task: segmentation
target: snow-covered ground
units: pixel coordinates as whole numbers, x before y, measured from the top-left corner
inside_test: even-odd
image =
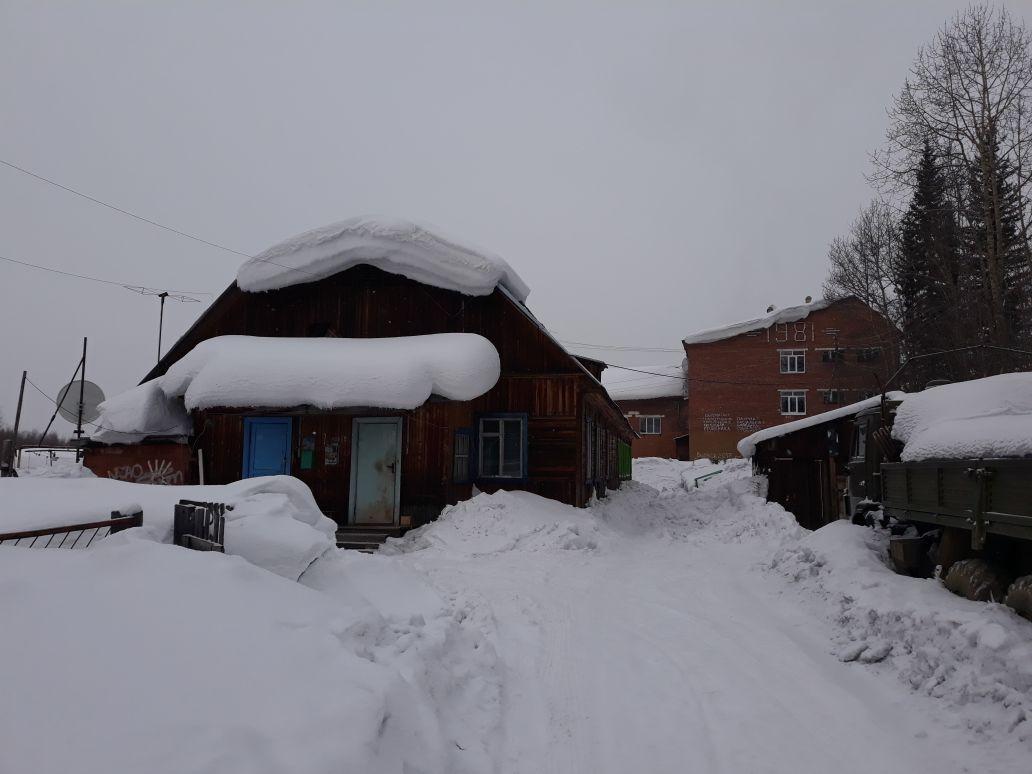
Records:
[[[808,533],[777,505],[765,503],[747,465],[635,460],[636,480],[583,511],[523,493],[484,494],[446,510],[437,522],[390,543],[375,557],[329,550],[294,583],[236,557],[187,552],[126,531],[84,553],[0,548],[0,662],[8,666],[0,703],[0,771],[403,772],[885,772],[1024,772],[1032,768],[1032,625],[1002,607],[958,599],[933,582],[896,576],[884,565],[884,536],[843,522]],[[7,501],[0,487],[0,525]]]

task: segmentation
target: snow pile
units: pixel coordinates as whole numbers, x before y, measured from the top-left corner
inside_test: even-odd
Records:
[[[320,556],[335,546],[336,524],[321,513],[308,487],[297,479],[286,476],[247,479],[223,486],[171,486],[138,484],[102,478],[65,479],[12,478],[0,480],[0,531],[21,531],[108,519],[112,511],[128,514],[142,508],[144,526],[139,530],[129,530],[110,537],[106,541],[123,542],[134,540],[138,533],[154,541],[170,542],[172,538],[173,507],[181,499],[208,502],[222,502],[233,508],[226,513],[225,546],[227,553],[241,556],[253,564],[295,580]]]
[[[917,691],[953,706],[975,732],[990,737],[1012,733],[1032,750],[1032,625],[1001,605],[969,601],[951,594],[936,580],[911,578],[895,574],[887,564],[887,533],[838,521],[804,536],[794,545],[781,549],[771,563],[771,568],[794,583],[804,595],[824,599],[828,616],[834,623],[835,647],[840,660],[883,664]]]
[[[237,284],[242,290],[250,292],[265,291],[323,279],[359,264],[369,264],[388,272],[405,276],[417,282],[474,296],[488,295],[501,284],[521,302],[525,302],[530,290],[510,266],[501,258],[468,246],[411,222],[393,218],[356,217],[300,234],[270,248],[241,265],[237,275]]]
[[[898,409],[893,429],[893,437],[904,442],[902,460],[1020,457],[1032,455],[1032,373],[1025,372],[998,375],[986,378],[935,387],[909,396]]]
[[[117,395],[100,404],[100,413],[96,423],[97,431],[93,433],[93,440],[108,444],[129,444],[137,442],[148,436],[190,436],[194,430],[189,416],[180,403],[170,400],[160,388],[158,380],[151,380]]]
[[[709,343],[729,338],[753,331],[767,329],[776,324],[797,322],[804,319],[812,312],[824,309],[831,305],[834,301],[821,299],[813,302],[772,311],[764,316],[719,327],[705,330],[689,335],[682,340],[684,344],[696,344]]]
[[[437,640],[457,626],[440,613],[428,624],[413,619],[407,641],[391,629],[395,623],[368,604],[343,604],[332,595],[283,580],[234,557],[185,550],[148,541],[131,541],[120,545],[106,541],[89,552],[0,548],[0,587],[4,588],[4,635],[0,640],[0,660],[8,666],[0,699],[0,771],[10,772],[108,774],[112,772],[174,773],[295,772],[306,774],[455,771],[453,740],[441,729],[433,699],[419,682],[406,678],[404,671],[427,673],[426,679],[455,679],[434,659],[442,645],[421,656],[422,630],[438,626]]]
[[[493,388],[501,374],[499,356],[493,345],[481,335],[465,333],[447,333],[408,337],[359,339],[222,336],[202,341],[158,379],[162,390],[168,397],[183,397],[188,410],[218,407],[292,407],[306,405],[324,409],[360,406],[412,409],[422,405],[432,394],[458,401],[472,400]]]
[[[389,540],[380,553],[394,555],[429,549],[472,557],[488,556],[516,551],[532,552],[562,550],[593,551],[599,548],[602,535],[597,522],[588,512],[526,492],[502,490],[492,494],[480,494],[469,500],[444,509],[437,521],[407,533],[403,538]]]
[[[602,383],[613,399],[618,401],[667,397],[684,397],[686,393],[684,362],[677,365],[641,366],[634,372],[609,369],[603,372]],[[652,373],[640,373],[636,371],[647,372]]]
[[[879,406],[881,402],[881,394],[852,404],[759,430],[739,441],[737,447],[739,454],[744,458],[750,458],[755,454],[757,445],[762,442],[794,432],[806,429],[831,421],[856,414],[866,409]],[[886,394],[886,399],[892,401],[902,400],[907,394],[899,391],[893,391]]]
[[[57,458],[51,461],[43,461],[36,459],[29,459],[23,454],[22,465],[17,468],[18,477],[55,478],[95,478],[93,471],[86,467],[80,462],[75,461],[74,456]]]

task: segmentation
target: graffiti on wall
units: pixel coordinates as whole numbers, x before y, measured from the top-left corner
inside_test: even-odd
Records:
[[[735,424],[737,431],[742,433],[751,434],[763,428],[764,424],[760,419],[753,417],[736,417]]]
[[[107,477],[116,480],[137,483],[164,485],[182,485],[185,480],[185,474],[183,470],[176,469],[174,463],[166,459],[153,459],[140,463],[130,464],[114,467],[107,471]]]
[[[704,432],[722,432],[731,431],[733,419],[730,414],[720,413],[707,413],[702,417],[703,429]]]

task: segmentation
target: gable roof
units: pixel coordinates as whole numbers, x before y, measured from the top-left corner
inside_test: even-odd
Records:
[[[850,299],[857,300],[852,296],[839,299],[821,299],[801,305],[777,309],[760,317],[728,324],[690,334],[682,340],[685,345],[709,343],[726,339],[757,330],[764,330],[776,324],[794,322],[804,319],[811,313]]]
[[[420,283],[477,296],[490,294],[496,287],[503,286],[523,304],[531,291],[509,264],[499,257],[444,236],[426,226],[396,218],[374,217],[354,217],[336,223],[307,231],[284,240],[245,262],[237,272],[237,284],[244,292],[260,292],[323,279],[359,264],[368,264],[394,274],[400,274]]]

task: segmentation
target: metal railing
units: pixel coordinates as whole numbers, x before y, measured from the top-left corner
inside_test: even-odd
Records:
[[[109,520],[73,524],[47,528],[4,533],[0,533],[0,545],[17,546],[32,548],[65,548],[70,549],[87,548],[99,537],[104,537],[132,527],[142,526],[143,510],[126,515],[113,511]]]

